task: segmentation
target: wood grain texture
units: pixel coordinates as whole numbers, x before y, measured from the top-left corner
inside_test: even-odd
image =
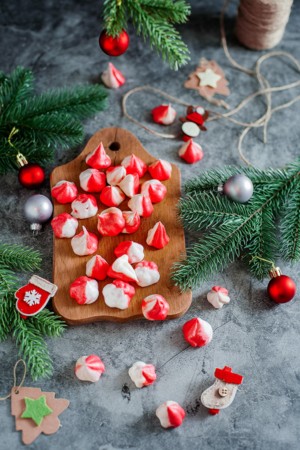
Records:
[[[179,260],[185,252],[185,245],[184,232],[176,214],[176,206],[180,196],[180,172],[177,166],[172,164],[172,179],[163,182],[167,188],[167,195],[161,203],[154,205],[154,211],[150,218],[142,218],[140,228],[133,234],[121,234],[115,237],[100,237],[97,253],[104,257],[111,265],[115,258],[113,250],[121,241],[130,240],[141,243],[145,248],[145,260],[154,261],[158,266],[161,277],[157,284],[144,288],[136,287],[136,293],[128,309],[122,310],[106,307],[102,294],[102,290],[105,284],[112,282],[109,278],[99,284],[100,295],[97,301],[89,305],[78,305],[69,295],[69,286],[76,278],[85,274],[86,262],[93,256],[78,256],[73,253],[69,239],[54,238],[54,282],[58,287],[58,291],[53,301],[54,310],[69,324],[73,325],[105,320],[123,322],[130,320],[142,318],[141,303],[146,296],[157,293],[164,296],[170,304],[169,319],[175,318],[184,314],[191,304],[192,296],[191,291],[182,293],[173,285],[170,279],[170,271],[173,263]],[[72,161],[53,170],[50,181],[51,187],[63,179],[75,182],[79,186],[79,173],[88,168],[85,162],[86,155],[95,149],[98,144],[102,142],[114,165],[120,164],[123,158],[133,153],[142,159],[147,165],[157,160],[145,150],[140,142],[132,133],[120,128],[106,128],[95,133],[89,141],[80,155]],[[157,250],[148,246],[146,240],[148,231],[159,219],[165,226],[171,242],[162,250]],[[79,220],[78,234],[84,225],[88,230],[97,234],[97,215],[91,218]],[[70,213],[72,206],[58,204],[54,199],[54,216],[64,212]],[[100,204],[99,194],[95,194],[99,205],[99,213],[108,207]],[[120,146],[119,151],[109,150],[116,141]],[[123,210],[128,210],[126,199],[119,207]],[[150,174],[146,174],[141,181],[150,180]],[[79,192],[83,192],[79,187]]]

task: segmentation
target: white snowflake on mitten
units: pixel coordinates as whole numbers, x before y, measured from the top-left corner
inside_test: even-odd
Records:
[[[40,303],[41,295],[34,289],[30,291],[25,292],[24,301],[30,306],[32,306]]]

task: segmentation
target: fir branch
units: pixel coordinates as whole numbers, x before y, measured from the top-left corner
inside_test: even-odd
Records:
[[[53,371],[52,367],[52,363],[46,343],[39,330],[36,329],[32,323],[22,319],[16,309],[14,310],[13,327],[13,336],[19,349],[20,354],[26,362],[27,366],[29,369],[33,380],[35,380],[42,377],[47,378],[51,376]]]
[[[15,276],[13,272],[5,266],[1,264],[0,269],[0,301],[11,291],[16,290],[17,286],[17,284]]]
[[[15,244],[8,244],[0,243],[0,264],[3,264],[10,268],[21,271],[30,272],[36,270],[40,268],[41,260],[41,256],[39,251],[30,248],[26,246]]]
[[[7,338],[11,331],[12,327],[12,323],[11,319],[13,314],[13,310],[15,306],[15,301],[13,300],[12,302],[12,297],[11,293],[9,294],[5,294],[0,300],[0,341],[4,341]]]
[[[297,225],[299,221],[299,202],[298,191],[300,183],[300,159],[283,170],[270,170],[264,171],[252,168],[243,170],[255,183],[254,194],[250,201],[243,205],[239,205],[224,198],[215,192],[216,186],[225,181],[231,174],[231,167],[226,167],[222,170],[210,171],[203,176],[203,180],[199,178],[190,181],[187,188],[189,193],[188,197],[180,201],[179,209],[186,228],[199,231],[208,228],[210,233],[203,236],[192,248],[188,249],[186,260],[180,262],[175,265],[172,277],[175,283],[183,290],[193,287],[211,275],[214,271],[223,269],[228,263],[241,254],[243,249],[248,252],[248,262],[253,273],[261,279],[267,272],[267,266],[259,261],[255,256],[273,260],[278,253],[278,240],[276,234],[276,219],[284,210],[284,205],[292,198],[289,204],[289,211],[292,221],[289,232],[296,231],[296,241],[298,246]],[[286,236],[290,243],[294,242],[290,234]],[[234,173],[240,173],[241,169],[236,169]],[[290,256],[298,256],[297,251]]]
[[[141,7],[140,3],[133,0],[129,0],[131,18],[138,34],[143,36],[145,40],[149,38],[150,46],[155,48],[161,55],[163,60],[168,61],[170,67],[176,70],[181,66],[187,63],[189,59],[189,51],[186,45],[181,40],[179,32],[166,19],[156,18],[150,15]]]
[[[186,22],[189,15],[190,15],[191,9],[190,5],[183,0],[179,0],[175,1],[171,0],[140,0],[140,3],[144,10],[149,14],[155,19],[166,20],[166,18],[169,22],[178,23],[178,24]]]
[[[220,195],[216,195],[211,192],[204,192],[194,196],[188,196],[184,199],[180,199],[178,206],[179,214],[186,229],[198,231],[205,230],[206,228],[219,225],[226,220],[247,217],[247,208],[243,205],[232,202],[228,199]]]
[[[8,109],[13,105],[15,105],[22,101],[26,100],[30,95],[33,89],[33,77],[32,73],[29,69],[25,69],[21,67],[17,67],[12,73],[9,77],[2,76],[2,82],[0,86],[0,116],[4,117]]]
[[[285,259],[295,261],[300,261],[300,183],[294,187],[294,188],[290,193],[288,201],[285,206],[282,212],[282,218],[280,226],[280,230],[282,238],[281,254]]]
[[[39,314],[28,319],[27,320],[31,323],[33,327],[37,330],[43,335],[53,337],[60,337],[64,332],[66,327],[66,323],[62,321],[63,320],[52,312],[47,309],[43,309]]]
[[[115,0],[104,0],[103,11],[103,16],[105,28],[108,34],[116,38],[126,26],[126,20],[127,22],[126,13],[126,7],[125,2],[119,2]]]

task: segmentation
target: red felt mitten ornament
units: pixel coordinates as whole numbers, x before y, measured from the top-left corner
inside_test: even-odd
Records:
[[[130,39],[128,33],[123,29],[120,34],[115,37],[108,35],[105,29],[101,33],[99,39],[99,45],[103,52],[110,56],[119,56],[126,52],[128,48]]]
[[[291,301],[294,297],[296,293],[296,285],[292,278],[286,275],[282,275],[280,268],[274,266],[269,273],[271,279],[269,283],[267,288],[267,292],[271,300],[279,304],[284,303]]]
[[[50,282],[34,274],[30,279],[27,285],[21,287],[15,292],[15,296],[17,300],[16,304],[16,308],[23,318],[36,315],[46,306],[50,298],[54,296],[57,290],[57,286]]]

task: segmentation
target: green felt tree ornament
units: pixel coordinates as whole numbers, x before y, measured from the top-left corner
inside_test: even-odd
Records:
[[[223,167],[222,169],[211,170],[198,177],[187,182],[185,186],[186,195],[179,203],[179,215],[186,230],[201,233],[199,239],[187,251],[187,257],[175,265],[172,277],[174,282],[183,290],[194,288],[213,274],[220,271],[237,258],[243,255],[243,260],[249,267],[252,274],[260,280],[268,274],[269,266],[264,260],[274,260],[278,257],[282,257],[288,261],[295,262],[300,260],[300,158],[297,161],[282,169],[271,169],[263,170],[252,168]],[[254,191],[252,198],[246,203],[242,204],[235,202],[219,192],[218,187],[226,182],[229,178],[238,173],[243,173],[252,180]]]

